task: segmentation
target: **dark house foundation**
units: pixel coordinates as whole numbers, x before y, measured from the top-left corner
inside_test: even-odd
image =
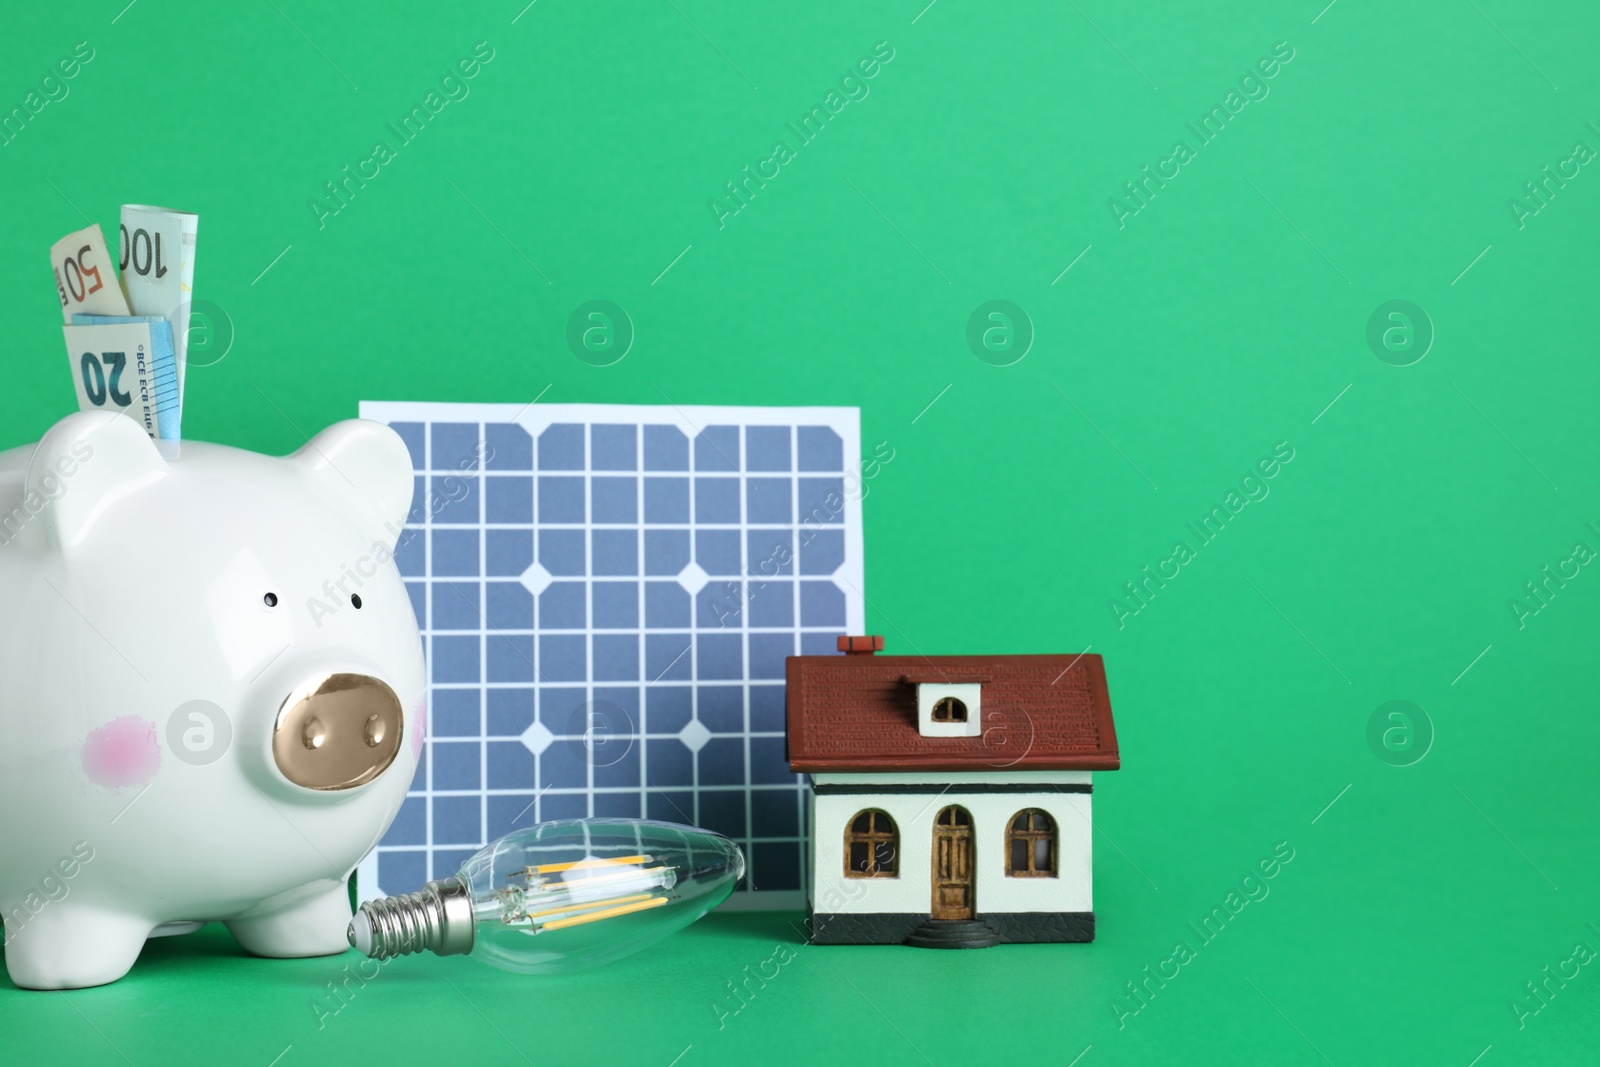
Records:
[[[901,944],[930,919],[926,913],[822,913],[808,912],[808,926],[813,944]],[[1020,913],[978,913],[974,918],[989,927],[1003,943],[1037,943],[1088,942],[1094,940],[1095,920],[1093,912],[1052,913],[1048,912],[1024,912]]]

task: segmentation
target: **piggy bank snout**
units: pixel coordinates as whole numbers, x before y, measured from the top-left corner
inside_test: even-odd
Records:
[[[325,673],[312,676],[294,688],[284,700],[276,717],[272,742],[273,759],[282,775],[295,785],[323,791],[347,790],[373,781],[389,767],[400,750],[403,721],[402,706],[395,692],[381,679],[356,673]]]

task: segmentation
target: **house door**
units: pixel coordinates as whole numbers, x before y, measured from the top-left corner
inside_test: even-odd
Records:
[[[972,824],[969,812],[960,806],[949,806],[940,811],[935,821],[933,846],[933,881],[931,918],[941,920],[969,919],[973,917],[974,905]]]

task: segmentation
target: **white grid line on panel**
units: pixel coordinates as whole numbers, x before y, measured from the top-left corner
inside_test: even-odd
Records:
[[[646,609],[645,592],[646,587],[645,540],[643,534],[645,527],[644,473],[645,469],[644,434],[642,426],[636,426],[635,431],[635,514],[640,534],[636,541],[636,568],[639,579],[636,583],[636,607],[639,630],[636,652],[637,671],[640,682],[638,717],[634,738],[630,738],[630,744],[637,744],[639,749],[639,813],[641,818],[649,818],[648,797],[649,772],[647,734],[649,689],[647,660],[645,654]]]
[[[426,646],[431,654],[433,641],[431,626],[434,611],[432,569],[433,538],[431,529],[433,516],[431,475],[423,477],[424,509],[424,572],[426,580],[425,595],[427,618],[422,621],[427,630]],[[425,814],[425,841],[427,845],[424,872],[427,878],[433,878],[434,857],[433,844],[435,837],[433,821],[432,778],[434,765],[433,752],[433,731],[429,729],[424,739],[423,753],[427,760],[422,802]],[[432,468],[432,433],[424,432],[424,450],[428,468]]]
[[[488,486],[482,475],[487,466],[487,437],[486,424],[479,422],[477,426],[476,469],[478,473],[477,489],[479,529],[479,574],[477,610],[480,638],[479,658],[480,678],[485,684],[488,680],[488,640],[487,597],[488,547],[486,530]],[[488,745],[486,739],[478,741],[480,785],[483,789],[480,806],[479,836],[484,839],[478,847],[487,843],[489,821],[488,802]],[[488,734],[487,689],[479,692],[478,706],[480,721],[480,738],[486,738]]]
[[[586,620],[592,624],[595,584],[594,580],[593,493],[595,467],[592,450],[593,424],[584,425],[582,436],[583,464],[583,503],[585,522],[583,540]],[[589,625],[585,634],[586,675],[584,685],[585,699],[584,714],[588,733],[591,738],[593,729],[595,657],[593,628]],[[593,808],[594,779],[595,769],[592,742],[584,745],[585,774],[588,793],[586,800],[586,814],[591,817],[595,814]]]
[[[739,585],[740,648],[745,668],[741,685],[743,734],[741,745],[747,786],[753,786],[754,768],[750,736],[751,724],[751,697],[750,668],[752,651],[750,642],[751,626],[751,586],[752,562],[749,557],[749,467],[748,428],[740,424],[738,431],[739,506],[741,519],[739,534],[739,554],[741,563]],[[754,811],[751,792],[747,787],[744,797],[744,849],[746,860],[746,882],[752,887],[758,885],[758,861],[753,847]]]
[[[799,426],[789,427],[791,484],[791,511],[788,538],[794,558],[791,562],[789,593],[791,597],[791,617],[794,623],[795,637],[791,650],[795,655],[803,652],[800,644],[803,631],[800,604],[799,523],[800,509],[799,474]],[[804,847],[805,829],[802,812],[797,812],[797,822],[802,842],[799,868],[803,893],[809,885],[810,850]],[[803,808],[805,794],[804,775],[797,780],[794,796],[797,807]]]

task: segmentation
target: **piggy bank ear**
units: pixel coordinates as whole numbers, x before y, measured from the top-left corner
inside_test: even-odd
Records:
[[[163,476],[169,468],[142,425],[122,413],[99,411],[70,414],[49,430],[37,445],[29,465],[21,508],[37,531],[37,543],[68,553],[86,541],[94,524],[107,514],[115,500],[134,492]]]
[[[392,548],[397,541],[413,499],[413,468],[408,448],[398,434],[382,423],[355,418],[330,426],[289,457],[335,506],[367,533]]]

